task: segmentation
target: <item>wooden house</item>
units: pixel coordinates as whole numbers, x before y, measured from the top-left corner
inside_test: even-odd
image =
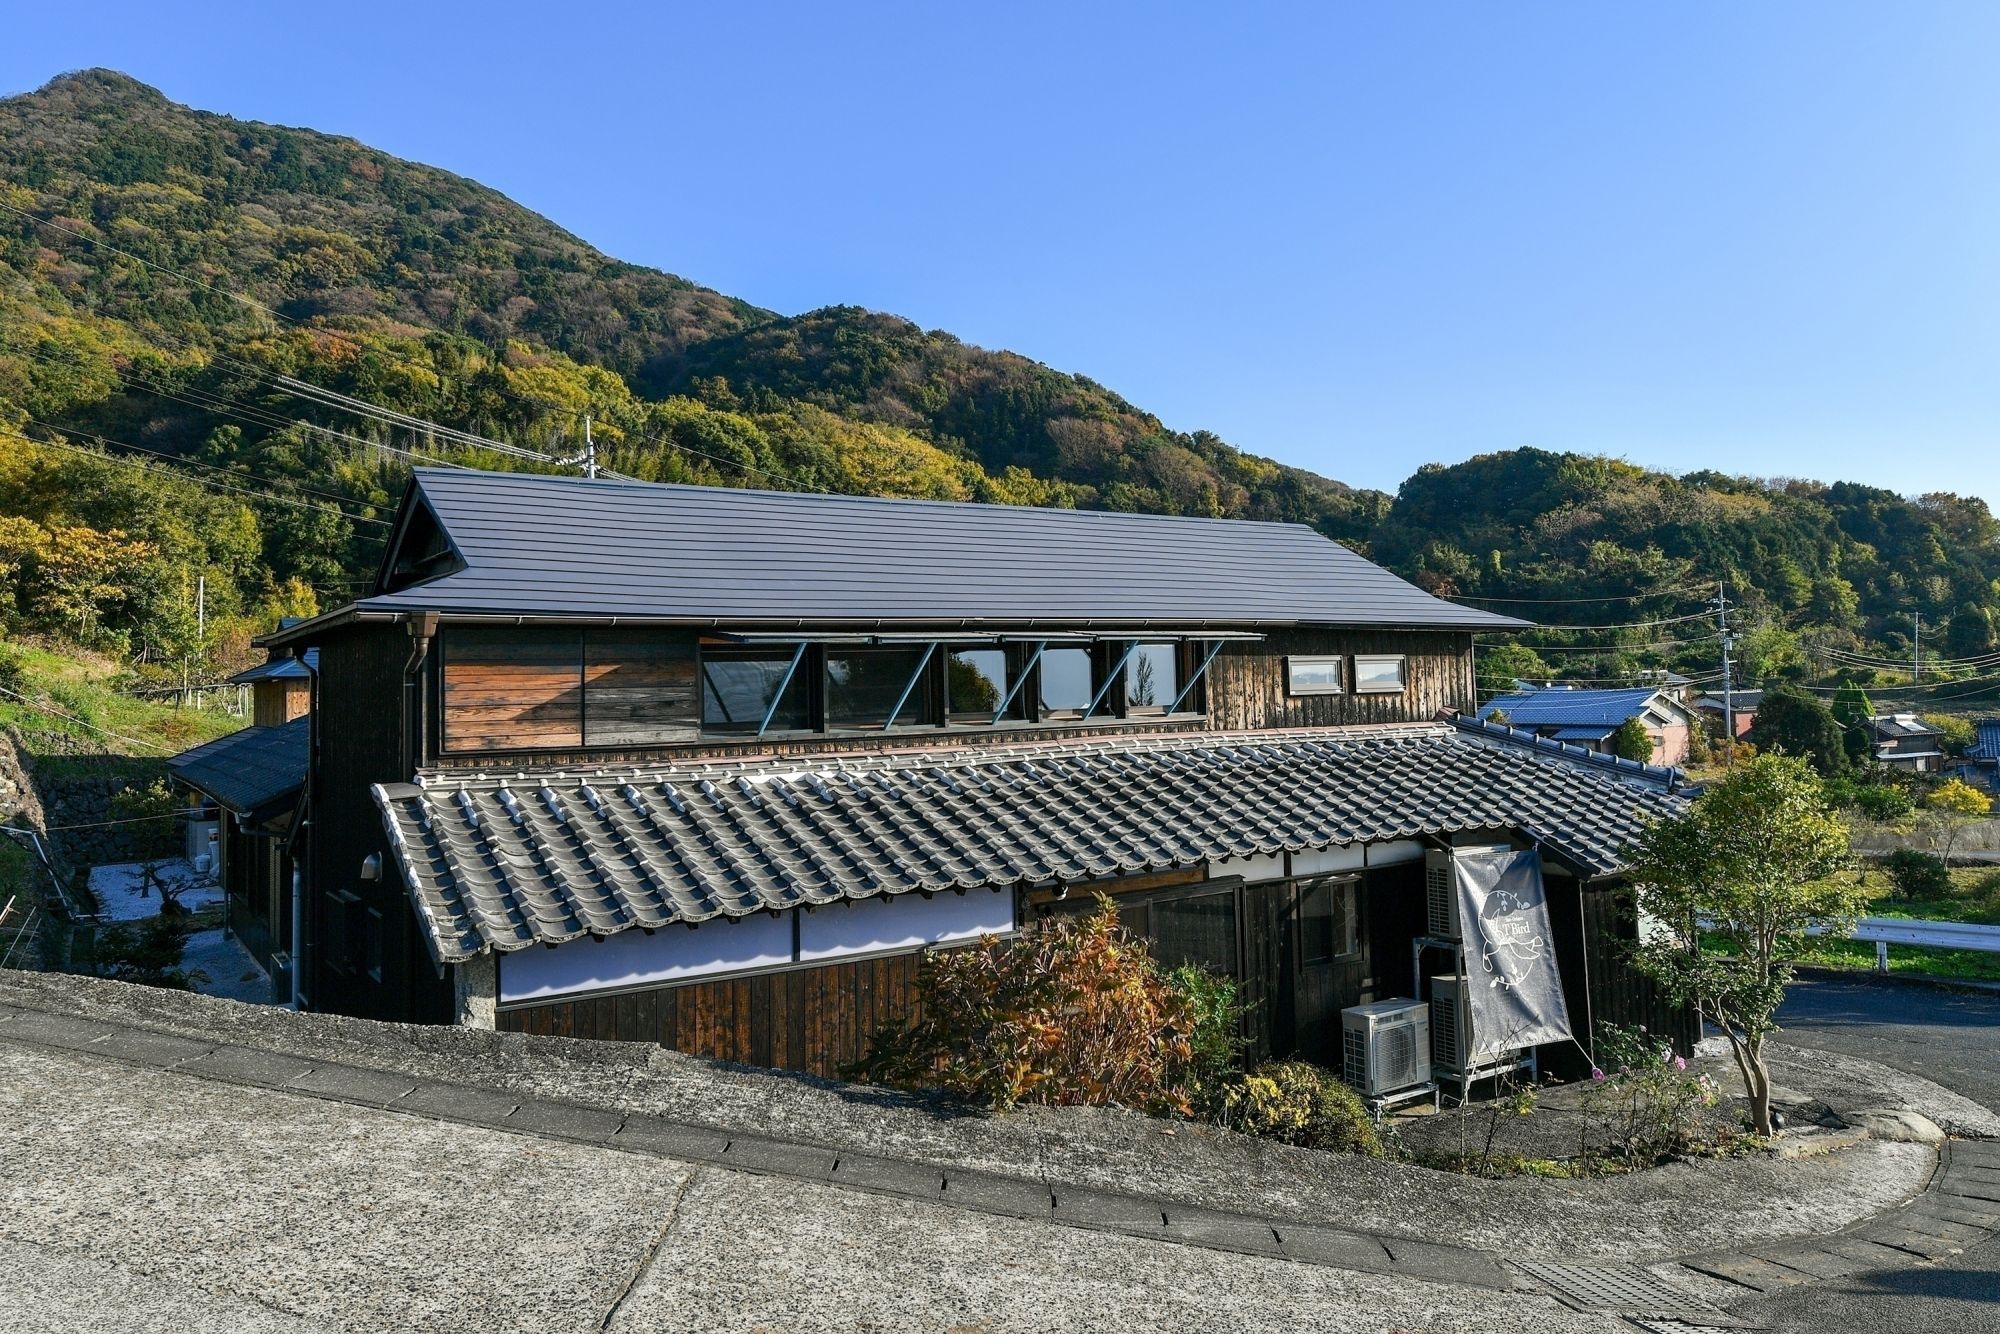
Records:
[[[1942,731],[1911,712],[1871,717],[1867,722],[1875,762],[1886,767],[1920,773],[1936,773],[1942,770],[1946,760]]]
[[[1622,965],[1616,943],[1633,932],[1618,856],[1647,815],[1677,808],[1676,775],[1473,721],[1472,634],[1523,623],[1436,599],[1307,528],[1294,525],[418,470],[373,590],[351,605],[280,631],[269,642],[285,653],[315,652],[307,772],[292,844],[303,879],[301,1004],[363,1016],[658,1043],[709,1056],[829,1074],[859,1055],[878,1024],[908,1014],[920,952],[998,934],[1110,895],[1168,962],[1198,961],[1239,977],[1252,1001],[1255,1049],[1333,1057],[1342,1006],[1412,993],[1426,850],[1459,842],[1539,844],[1547,855],[1557,951],[1577,1016],[1683,1026]]]

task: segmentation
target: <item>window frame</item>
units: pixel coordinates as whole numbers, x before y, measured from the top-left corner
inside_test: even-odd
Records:
[[[1295,697],[1342,696],[1350,693],[1347,689],[1349,675],[1345,656],[1340,654],[1301,654],[1285,656],[1286,694]],[[1301,665],[1310,665],[1315,668],[1332,667],[1335,680],[1331,686],[1298,685],[1296,674]]]
[[[764,737],[818,735],[825,729],[817,725],[824,713],[817,686],[824,672],[823,655],[817,646],[809,643],[779,698],[780,707],[773,716],[771,728],[760,735]],[[754,721],[741,727],[735,725],[711,726],[706,710],[709,694],[708,665],[713,661],[755,661],[765,658],[788,662],[797,646],[772,647],[757,645],[696,645],[696,730],[701,739],[760,739]],[[795,728],[778,726],[786,693],[803,692],[799,702],[803,707],[803,726]]]
[[[1362,920],[1364,876],[1352,871],[1327,873],[1300,878],[1294,881],[1299,939],[1299,962],[1301,966],[1326,966],[1342,964],[1361,957],[1366,953],[1365,926]],[[1321,889],[1329,890],[1345,899],[1345,912],[1329,913],[1329,920],[1337,925],[1330,943],[1331,952],[1324,955],[1308,954],[1306,899],[1308,894]],[[1341,898],[1337,897],[1332,901],[1335,908],[1341,907]],[[1342,925],[1346,928],[1344,933],[1337,929]]]
[[[1355,654],[1352,668],[1353,694],[1398,694],[1406,692],[1409,686],[1408,654]],[[1395,685],[1364,684],[1362,678],[1362,663],[1391,663],[1395,665],[1397,679]]]

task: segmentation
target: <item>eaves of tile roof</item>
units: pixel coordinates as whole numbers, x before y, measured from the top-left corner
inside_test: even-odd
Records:
[[[1597,755],[1491,725],[1471,723],[1115,739],[691,767],[477,776],[439,773],[373,789],[434,957],[442,964],[576,938],[885,895],[1057,881],[1075,882],[1234,857],[1483,829],[1519,830],[1591,874],[1612,874],[1647,820],[1683,809],[1673,771]]]

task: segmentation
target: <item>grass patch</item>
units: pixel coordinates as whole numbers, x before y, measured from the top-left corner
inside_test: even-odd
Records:
[[[1888,946],[1890,972],[1985,981],[2000,981],[2000,954],[1979,951],[1940,949],[1894,944]],[[1798,960],[1802,965],[1874,971],[1877,947],[1869,941],[1816,941],[1814,948]]]
[[[0,695],[0,725],[14,728],[41,765],[43,757],[124,755],[157,757],[171,755],[242,728],[247,721],[220,711],[177,708],[172,703],[134,697],[118,689],[125,674],[111,660],[80,650],[62,650],[38,644],[10,643],[0,647],[16,666],[1,683],[9,693]]]
[[[1912,899],[1900,897],[1883,868],[1872,863],[1842,875],[1860,885],[1868,901],[1867,915],[1925,920],[2000,925],[2000,866],[1955,867],[1950,870],[1950,889],[1944,895]]]

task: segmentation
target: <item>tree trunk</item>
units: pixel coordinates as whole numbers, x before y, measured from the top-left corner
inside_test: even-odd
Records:
[[[1751,1076],[1748,1091],[1753,1124],[1757,1134],[1769,1139],[1774,1133],[1771,1116],[1771,1085],[1768,1071],[1760,1047],[1749,1052],[1748,1066]]]

